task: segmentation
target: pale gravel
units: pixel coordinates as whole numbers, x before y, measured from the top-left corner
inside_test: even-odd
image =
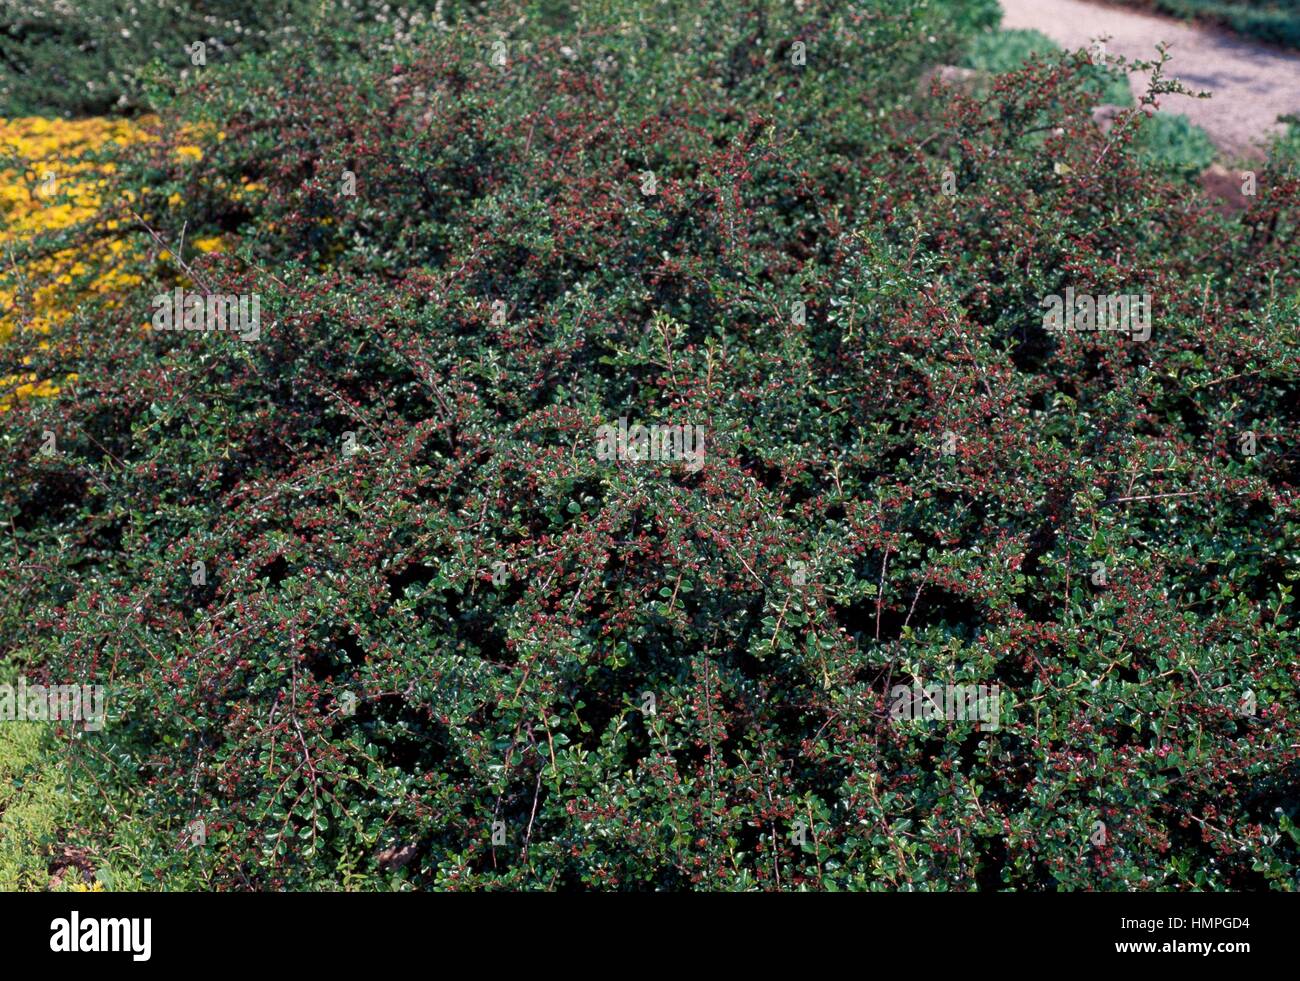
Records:
[[[1218,29],[1082,0],[1001,0],[1004,28],[1036,29],[1067,48],[1088,48],[1093,40],[1107,35],[1106,51],[1132,59],[1154,60],[1158,42],[1169,41],[1171,58],[1165,74],[1178,77],[1189,90],[1212,92],[1210,100],[1170,94],[1160,97],[1160,111],[1182,114],[1204,129],[1224,154],[1245,158],[1260,158],[1269,135],[1282,131],[1277,116],[1300,113],[1300,54],[1256,43]],[[1145,90],[1145,79],[1134,73],[1130,80],[1135,92]]]

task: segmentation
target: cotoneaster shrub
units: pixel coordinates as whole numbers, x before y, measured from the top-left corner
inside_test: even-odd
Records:
[[[965,49],[975,12],[959,4],[609,4],[528,17],[508,6],[380,60],[322,65],[306,52],[206,74],[118,164],[129,202],[80,227],[88,239],[124,227],[143,279],[54,326],[26,370],[77,381],[6,412],[0,446],[0,515],[13,555],[0,624],[30,675],[110,683],[111,722],[100,734],[65,735],[73,790],[96,849],[137,862],[145,885],[236,889],[401,886],[446,889],[1294,889],[1297,875],[1297,629],[1292,602],[1297,546],[1297,175],[1286,157],[1260,172],[1251,210],[1231,220],[1136,155],[1137,111],[1103,137],[1089,119],[1095,96],[1083,54],[998,75],[980,101],[936,84],[917,99],[915,75]],[[152,297],[178,287],[261,297],[261,337],[151,331]],[[1045,332],[1041,300],[1065,291],[1151,293],[1152,338]],[[890,688],[915,681],[1000,685],[999,729],[892,720]],[[596,431],[619,421],[705,426],[704,466],[596,459]],[[202,254],[181,242],[219,235],[227,245]],[[200,818],[207,844],[181,847]],[[201,160],[175,149],[198,138]]]

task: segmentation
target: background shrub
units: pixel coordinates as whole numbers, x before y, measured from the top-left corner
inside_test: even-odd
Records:
[[[392,5],[375,0],[113,0],[0,0],[0,117],[39,114],[80,115],[145,110],[157,89],[167,90],[201,70],[195,65],[192,45],[203,42],[206,65],[221,64],[253,52],[288,50],[308,44],[322,60],[356,48],[375,29],[391,43],[404,43],[415,30],[446,26],[461,3],[420,0]]]

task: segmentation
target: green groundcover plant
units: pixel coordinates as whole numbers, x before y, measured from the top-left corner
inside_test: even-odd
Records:
[[[986,29],[973,37],[965,53],[962,65],[985,72],[1007,72],[1020,68],[1026,62],[1059,54],[1061,48],[1047,36],[1035,30],[1017,29],[1008,30]],[[1126,107],[1132,106],[1134,102],[1126,75],[1121,71],[1096,64],[1083,71],[1094,85],[1099,102]]]
[[[0,115],[131,113],[148,108],[151,92],[251,51],[280,51],[309,46],[320,59],[359,49],[359,37],[371,36],[400,42],[431,25],[448,25],[463,4],[422,0],[390,5],[379,0],[70,0],[0,0]]]
[[[98,864],[136,869],[143,888],[1042,890],[1295,889],[1298,867],[1297,627],[1300,184],[1290,143],[1251,175],[1248,211],[1225,218],[1175,173],[1143,162],[1136,107],[1102,134],[1090,118],[1097,87],[1085,52],[1046,53],[993,78],[977,97],[920,73],[961,58],[973,34],[997,20],[994,5],[911,0],[628,4],[611,1],[533,8],[494,5],[370,55],[321,60],[308,45],[192,72],[162,111],[155,140],[121,152],[114,181],[132,196],[76,230],[31,243],[16,258],[126,231],[140,284],[86,304],[33,350],[0,349],[4,371],[67,381],[5,412],[0,440],[0,520],[7,554],[0,627],[10,662],[32,679],[106,685],[107,724],[57,729],[78,824],[64,832]],[[192,295],[256,299],[256,330],[203,330]],[[1088,330],[1050,313],[1084,296],[1129,315],[1129,330]],[[975,710],[953,713],[953,689],[978,692]]]
[[[1244,36],[1287,47],[1300,48],[1300,0],[1110,0],[1123,5],[1139,7],[1170,15],[1203,21],[1228,28]]]

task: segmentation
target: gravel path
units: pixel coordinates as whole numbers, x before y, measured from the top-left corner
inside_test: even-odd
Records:
[[[1260,142],[1283,127],[1275,121],[1280,114],[1300,113],[1300,55],[1258,44],[1218,30],[1129,10],[1074,0],[1001,0],[1004,28],[1034,28],[1068,48],[1087,47],[1094,38],[1109,35],[1105,50],[1130,58],[1154,59],[1157,42],[1169,41],[1171,58],[1165,73],[1177,77],[1192,91],[1210,91],[1214,98],[1203,100],[1178,95],[1161,96],[1161,110],[1186,115],[1193,122],[1204,128],[1221,150],[1238,157],[1262,157]],[[1131,77],[1135,90],[1140,87],[1137,74]]]

